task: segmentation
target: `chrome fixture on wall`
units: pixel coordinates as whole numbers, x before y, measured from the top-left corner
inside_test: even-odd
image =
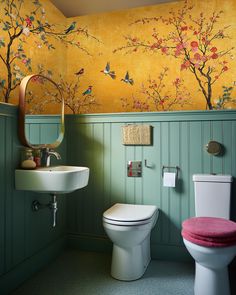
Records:
[[[141,177],[142,175],[142,162],[140,161],[128,161],[127,168],[127,176],[130,177]]]
[[[206,148],[206,151],[210,154],[216,156],[222,154],[223,150],[223,147],[219,142],[211,140],[212,141],[209,141],[205,148]]]

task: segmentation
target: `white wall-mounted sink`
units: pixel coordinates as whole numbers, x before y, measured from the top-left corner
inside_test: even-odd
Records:
[[[54,166],[50,167],[46,167],[38,168],[34,170],[15,169],[15,186],[17,190],[35,191],[36,192],[55,194],[62,194],[69,193],[76,190],[87,186],[89,177],[89,168],[85,167],[69,166]]]

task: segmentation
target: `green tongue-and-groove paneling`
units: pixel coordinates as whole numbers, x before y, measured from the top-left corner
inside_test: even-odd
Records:
[[[66,115],[66,138],[58,150],[62,156],[63,160],[54,164],[64,164],[80,166],[88,166],[90,170],[90,178],[88,186],[69,195],[58,197],[58,224],[54,230],[51,226],[51,215],[47,209],[37,212],[32,212],[31,204],[34,199],[47,203],[50,198],[46,195],[18,191],[14,190],[14,169],[19,166],[21,145],[18,140],[17,131],[17,108],[0,103],[0,293],[4,295],[21,283],[27,278],[50,261],[63,248],[66,231],[68,235],[69,245],[87,250],[104,251],[111,249],[111,244],[106,237],[102,224],[102,213],[116,202],[157,205],[160,210],[158,222],[152,232],[151,240],[152,258],[188,260],[189,255],[185,249],[180,233],[182,220],[194,215],[194,198],[192,174],[197,173],[216,173],[231,174],[236,178],[236,111],[224,111],[152,113],[102,114],[96,115]],[[132,124],[149,124],[153,126],[153,146],[123,146],[121,139],[121,125]],[[178,184],[176,188],[167,188],[162,186],[161,165],[180,166]],[[143,167],[143,176],[139,178],[127,178],[126,173],[126,165],[129,160],[140,160],[144,163],[145,158],[152,168]],[[224,146],[224,154],[220,156],[211,156],[205,151],[204,147],[210,139],[220,141]],[[232,194],[232,219],[236,221],[236,191],[234,182]],[[67,208],[67,230],[66,227],[66,206]]]
[[[36,199],[43,203],[49,202],[50,196],[43,194],[39,194],[32,192],[17,191],[14,186],[15,178],[15,168],[19,168],[21,151],[22,147],[18,140],[17,127],[17,107],[12,106],[0,103],[0,294],[3,295],[7,294],[12,290],[58,255],[62,250],[65,244],[66,226],[66,200],[65,196],[58,196],[58,212],[57,227],[52,229],[52,217],[49,209],[40,210],[39,212],[33,212],[31,208],[32,201]],[[66,147],[64,142],[59,149],[64,161],[66,161]]]
[[[88,187],[73,193],[68,199],[68,224],[70,245],[92,249],[106,249],[106,237],[102,224],[102,215],[104,211],[116,202],[127,203],[157,205],[160,210],[158,222],[152,233],[151,245],[152,249],[152,257],[167,259],[184,259],[189,257],[182,242],[181,233],[181,225],[182,221],[194,215],[194,195],[192,177],[193,173],[215,173],[230,174],[236,177],[236,163],[235,159],[236,145],[236,111],[215,111],[197,112],[189,112],[104,114],[98,115],[66,116],[66,126],[68,157],[69,164],[86,166],[90,167],[90,178]],[[153,128],[153,146],[123,146],[121,135],[121,125],[132,124],[150,124]],[[163,187],[161,169],[163,165],[180,167],[179,176],[176,188]],[[143,166],[143,174],[141,178],[129,178],[126,174],[126,165],[129,160],[142,160]],[[221,156],[213,156],[206,153],[205,146],[209,140],[216,140],[223,144],[225,153]],[[232,193],[232,219],[236,220],[235,187]],[[152,168],[144,167],[144,159]]]

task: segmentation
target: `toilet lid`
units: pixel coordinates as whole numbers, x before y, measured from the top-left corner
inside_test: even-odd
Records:
[[[189,241],[200,245],[214,247],[222,247],[234,245],[236,244],[236,223],[227,219],[211,217],[195,217],[184,221],[182,224],[182,236]]]
[[[127,222],[132,222],[150,219],[156,211],[158,207],[151,205],[141,205],[125,204],[117,203],[103,213],[103,217],[107,219],[118,221]]]

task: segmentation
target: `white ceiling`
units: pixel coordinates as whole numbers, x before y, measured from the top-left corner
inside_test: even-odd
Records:
[[[110,11],[121,10],[125,9],[138,7],[151,5],[155,5],[161,3],[180,1],[181,0],[49,0],[67,17],[72,17],[90,14],[106,12]]]

